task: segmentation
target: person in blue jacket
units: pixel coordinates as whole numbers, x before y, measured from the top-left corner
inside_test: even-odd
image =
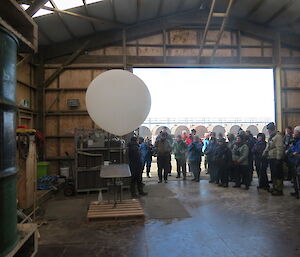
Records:
[[[193,182],[194,181],[199,182],[200,180],[200,173],[201,169],[200,168],[202,152],[202,142],[201,144],[200,139],[198,136],[194,136],[193,142],[189,145],[187,150],[188,152],[188,158],[191,170],[193,172],[194,176]]]
[[[286,152],[288,159],[291,164],[293,173],[293,177],[294,185],[295,192],[291,193],[292,196],[297,196],[295,197],[299,198],[300,176],[300,126],[298,126],[294,128],[294,139],[293,143],[288,149]]]
[[[205,136],[204,141],[204,142],[203,146],[202,151],[204,155],[204,166],[206,173],[207,175],[208,173],[208,169],[207,171],[208,166],[207,155],[206,156],[205,152],[209,144],[210,133],[209,135],[209,133],[205,133],[204,138]]]
[[[144,141],[142,142],[140,146],[141,152],[141,156],[143,171],[146,164],[146,169],[147,177],[150,178],[150,172],[152,160],[153,150],[153,146],[151,143],[151,139],[150,141],[149,137],[146,137]]]

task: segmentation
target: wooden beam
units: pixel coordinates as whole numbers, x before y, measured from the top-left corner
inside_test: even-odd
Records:
[[[86,41],[83,45],[78,48],[61,66],[61,67],[56,70],[44,83],[44,87],[46,88],[61,74],[65,67],[66,66],[72,63],[81,53],[86,47],[89,43],[89,41]]]
[[[167,56],[166,45],[166,40],[167,42],[166,37],[166,31],[164,28],[163,33],[163,62],[166,63],[166,56],[167,58],[166,54]]]
[[[40,8],[55,12],[72,16],[89,21],[95,22],[103,24],[109,24],[119,28],[123,28],[127,25],[121,23],[117,23],[106,19],[93,17],[89,16],[87,16],[83,15],[68,11],[64,10],[56,9],[58,8],[53,8],[45,6],[44,6]]]
[[[33,20],[15,0],[1,0],[0,9],[0,25],[13,33],[18,39],[20,44],[19,53],[37,51],[38,45],[38,26]]]
[[[105,56],[85,55],[81,55],[72,64],[65,67],[66,68],[73,66],[78,68],[85,65],[92,68],[93,64],[96,67],[101,65],[104,67],[109,67],[116,66],[122,67],[123,63],[123,55]],[[127,62],[134,66],[137,65],[147,64],[147,66],[164,64],[164,58],[161,54],[161,56],[127,56]],[[217,56],[213,59],[209,56],[202,56],[199,63],[204,65],[215,64],[215,65],[222,64],[235,65],[239,63],[239,58],[235,56],[233,57],[225,57]],[[174,65],[178,64],[193,65],[197,65],[197,56],[168,56],[166,64],[170,64]],[[242,57],[242,63],[252,65],[268,65],[268,67],[273,67],[274,65],[272,57]]]
[[[281,85],[282,81],[281,74],[282,73],[281,68],[281,42],[280,35],[278,32],[276,35],[276,39],[274,43],[274,66],[275,64],[274,73],[274,81],[275,101],[275,119],[278,131],[282,131],[284,124],[283,126],[283,122],[282,109],[283,111],[282,100]]]
[[[124,28],[122,35],[122,44],[123,60],[123,69],[126,70],[127,68],[127,56],[126,41],[126,31]]]
[[[206,39],[208,31],[211,21],[214,10],[215,5],[216,1],[217,0],[212,0],[212,2],[209,13],[205,28],[204,32],[202,36],[202,40],[201,41],[199,50],[198,55],[198,60],[199,60],[202,54],[203,48],[205,44]]]
[[[48,2],[48,0],[35,0],[26,11],[26,12],[29,16],[33,16],[42,6]]]
[[[32,55],[30,54],[25,55],[22,59],[23,60],[20,60],[17,64],[17,68],[19,68],[23,65],[27,63],[32,59]]]
[[[225,27],[227,20],[228,17],[231,10],[232,5],[234,0],[229,0],[229,3],[226,10],[225,16],[224,16],[222,24],[219,32],[217,38],[216,44],[214,46],[213,53],[212,51],[212,56],[215,56],[215,54],[219,44],[224,32]]]

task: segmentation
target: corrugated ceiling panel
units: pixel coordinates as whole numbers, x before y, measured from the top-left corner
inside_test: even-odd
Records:
[[[195,8],[199,8],[201,4],[200,5],[199,0],[185,0],[183,5],[182,6],[179,10],[180,11],[188,10],[191,9]]]
[[[296,19],[300,17],[300,11],[299,13],[300,7],[300,1],[298,0],[292,4],[288,9],[280,14],[271,24],[273,26],[285,25],[290,23]]]
[[[49,15],[37,17],[35,20],[40,27],[41,27],[43,32],[52,40],[55,42],[59,42],[69,40],[71,39],[71,35],[68,32],[59,18],[57,14],[49,14]]]
[[[263,5],[251,16],[251,20],[256,22],[259,23],[264,23],[275,13],[290,0],[266,0]]]
[[[137,1],[138,0],[115,0],[115,6],[116,18],[118,22],[129,24],[135,23],[136,19]]]
[[[91,16],[96,17],[97,17],[109,20],[113,20],[113,13],[112,6],[109,1],[104,1],[100,2],[87,5],[88,14]]]
[[[161,12],[161,16],[164,16],[169,15],[175,12],[176,12],[176,10],[180,0],[162,0],[163,2]]]
[[[239,18],[243,18],[247,16],[248,14],[252,9],[255,6],[262,0],[237,0],[239,1],[235,1],[235,3],[231,12],[232,15]]]
[[[62,17],[64,21],[73,33],[75,36],[80,37],[85,36],[89,34],[93,33],[92,25],[87,21],[83,19],[68,15],[63,14]]]
[[[139,16],[139,20],[147,20],[152,19],[157,17],[157,11],[159,7],[160,1],[162,0],[142,0],[141,3]]]

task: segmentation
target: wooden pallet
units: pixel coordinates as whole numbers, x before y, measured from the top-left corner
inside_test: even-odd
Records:
[[[128,200],[123,200],[120,204],[119,201],[115,207],[113,203],[102,202],[94,201],[96,202],[91,202],[88,210],[87,217],[87,221],[110,221],[114,220],[121,221],[129,221],[139,219],[143,219],[145,215],[141,205],[139,201],[135,199],[130,199]]]

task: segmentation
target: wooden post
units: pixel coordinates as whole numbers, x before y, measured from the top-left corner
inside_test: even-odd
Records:
[[[166,31],[167,30],[163,29],[163,62],[166,63]]]
[[[276,35],[276,38],[274,42],[274,82],[275,102],[275,119],[278,131],[282,131],[283,130],[283,126],[282,107],[281,84],[281,40],[279,31]]]
[[[127,55],[126,50],[127,52],[126,45],[126,31],[127,30],[123,29],[122,33],[122,37],[123,53],[123,69],[126,70],[127,68]]]

